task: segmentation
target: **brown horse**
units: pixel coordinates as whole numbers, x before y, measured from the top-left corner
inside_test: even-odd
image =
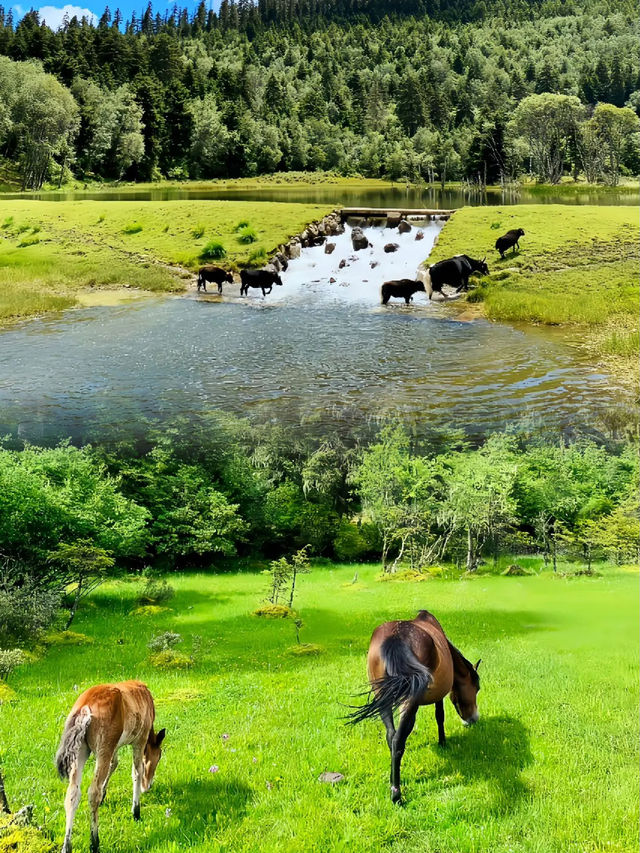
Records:
[[[133,818],[140,820],[140,794],[149,790],[162,752],[161,745],[165,735],[165,728],[155,734],[154,729],[155,708],[151,694],[145,684],[138,681],[127,681],[114,684],[103,684],[88,689],[77,699],[67,719],[56,757],[56,764],[61,778],[70,780],[65,800],[66,828],[62,853],[72,853],[71,837],[74,819],[80,798],[83,768],[90,753],[95,753],[96,766],[88,794],[91,812],[91,852],[99,852],[98,809],[105,797],[108,782],[118,763],[117,751],[126,744],[133,747]]]
[[[449,694],[454,707],[466,726],[478,721],[477,696],[480,686],[477,670],[481,660],[474,666],[448,640],[440,624],[432,614],[422,609],[413,621],[395,621],[382,624],[373,632],[368,653],[368,674],[371,687],[371,697],[365,705],[354,710],[350,717],[353,723],[380,715],[386,728],[387,741],[391,756],[391,798],[393,802],[401,801],[400,767],[407,739],[413,729],[418,708],[422,705],[434,704],[438,731],[439,745],[445,745],[444,716],[444,698]],[[394,721],[394,712],[401,708],[397,730]]]

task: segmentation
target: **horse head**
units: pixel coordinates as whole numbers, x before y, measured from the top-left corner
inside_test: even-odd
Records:
[[[144,751],[143,766],[142,791],[146,792],[151,788],[156,770],[162,754],[161,746],[166,734],[165,728],[156,733],[152,729],[149,735]]]
[[[475,261],[475,269],[483,275],[489,275],[489,270],[488,266],[486,262],[486,256],[480,261]]]
[[[481,662],[479,659],[475,667],[460,654],[464,667],[455,666],[454,682],[450,697],[456,711],[466,726],[474,724],[480,718],[477,706],[477,695],[480,689],[480,681],[477,670]]]

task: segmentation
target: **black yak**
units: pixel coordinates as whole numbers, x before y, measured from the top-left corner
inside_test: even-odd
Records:
[[[240,272],[241,281],[240,296],[247,294],[249,287],[261,289],[263,294],[270,293],[274,284],[279,285],[283,284],[281,279],[278,273],[268,270],[253,270],[245,269]]]
[[[425,292],[425,287],[423,282],[409,279],[400,279],[402,280],[389,281],[382,284],[381,291],[381,298],[382,304],[386,305],[390,298],[404,298],[407,305],[412,301],[413,294],[417,292]]]
[[[431,291],[428,298],[431,298],[432,292],[442,293],[442,288],[445,284],[455,288],[457,292],[468,290],[468,282],[470,275],[474,272],[478,272],[482,275],[490,274],[485,259],[480,260],[474,259],[466,255],[458,255],[452,258],[441,261],[431,266],[428,271],[431,283]]]
[[[199,269],[197,284],[197,288],[198,292],[202,289],[207,292],[206,282],[211,282],[217,284],[218,293],[222,295],[222,286],[223,282],[233,283],[233,277],[231,273],[218,266],[212,265],[205,265]]]
[[[525,235],[525,231],[521,228],[516,229],[512,229],[498,239],[495,244],[495,248],[500,252],[501,258],[504,258],[507,250],[512,247],[515,253],[516,246],[519,251],[519,238]]]

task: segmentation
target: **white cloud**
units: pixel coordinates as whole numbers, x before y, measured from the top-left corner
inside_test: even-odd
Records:
[[[45,23],[53,30],[57,30],[62,24],[65,15],[70,19],[75,16],[80,20],[84,17],[95,24],[98,20],[97,16],[87,8],[67,4],[61,7],[49,6],[44,6],[37,10],[41,21]]]

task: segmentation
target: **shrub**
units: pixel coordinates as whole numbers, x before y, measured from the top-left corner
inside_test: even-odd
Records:
[[[157,668],[167,670],[184,670],[192,667],[195,664],[193,658],[183,653],[171,649],[167,649],[150,655],[149,660],[150,664]]]
[[[14,670],[26,662],[26,657],[24,653],[21,649],[15,648],[13,649],[0,649],[0,681],[6,681]]]
[[[133,222],[126,224],[122,230],[126,234],[133,234],[138,233],[142,231],[144,226],[138,222]]]
[[[207,242],[199,256],[201,260],[218,260],[226,257],[227,252],[223,244],[215,240],[211,240]]]
[[[234,229],[237,232],[246,227],[249,226],[249,221],[245,219],[241,219],[237,224]]]
[[[0,853],[14,853],[18,851],[22,853],[54,853],[57,849],[56,845],[42,833],[42,831],[34,826],[29,825],[28,820],[19,820],[22,811],[14,815],[0,815]]]
[[[138,616],[154,616],[169,611],[169,608],[161,606],[155,605],[143,605],[145,606],[140,606],[131,611],[131,615]]]
[[[6,217],[2,224],[2,229],[7,229],[11,227],[13,225],[14,221],[14,217],[13,216],[10,216]]]
[[[180,634],[173,632],[167,631],[152,638],[148,644],[148,647],[152,653],[157,653],[173,649],[177,645],[179,644],[184,640]]]
[[[45,645],[58,646],[75,646],[93,644],[94,640],[89,636],[85,634],[69,630],[60,631],[48,634],[44,639]]]
[[[22,238],[18,244],[19,248],[27,247],[38,244],[40,242],[40,238],[35,236],[30,236]]]
[[[280,604],[265,603],[253,611],[253,615],[268,618],[285,618],[292,617],[295,612],[288,606]]]
[[[204,236],[206,229],[204,224],[198,223],[192,230],[192,235],[196,240]]]
[[[148,578],[146,583],[142,590],[138,600],[141,605],[149,604],[160,604],[173,598],[175,594],[175,590],[165,579]]]
[[[303,643],[292,646],[287,649],[287,654],[295,657],[316,656],[324,653],[325,649],[321,645],[310,643]]]
[[[253,243],[258,241],[258,236],[256,231],[251,225],[246,225],[239,229],[238,234],[238,241],[243,244],[248,244]]]
[[[8,647],[13,644],[33,641],[39,633],[50,626],[58,615],[61,603],[59,593],[37,587],[30,579],[26,578],[19,584],[8,581],[0,586],[0,646]],[[5,571],[6,566],[0,566],[0,572]]]

